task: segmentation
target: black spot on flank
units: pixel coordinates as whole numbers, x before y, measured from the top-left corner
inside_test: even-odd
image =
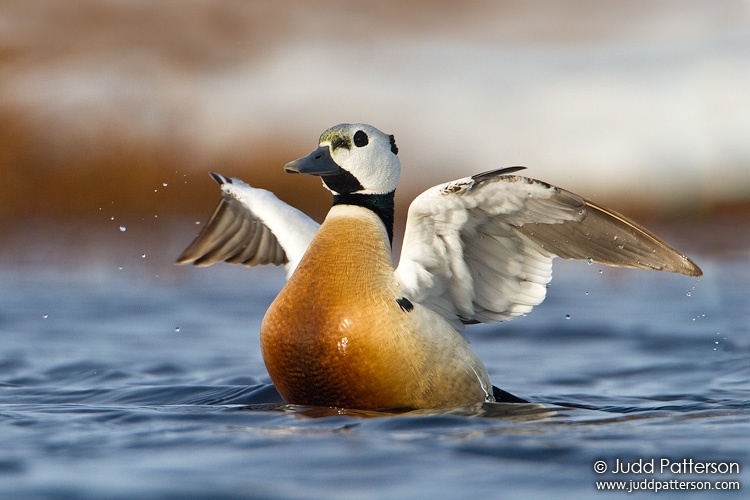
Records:
[[[341,135],[336,135],[331,141],[331,149],[332,151],[342,147],[349,150],[351,149],[351,141],[348,137]]]
[[[391,150],[396,156],[398,153],[398,148],[395,142],[395,138],[394,135],[389,135],[390,142],[391,146]]]
[[[530,402],[514,395],[495,386],[493,386],[493,396],[496,402],[513,403],[528,403]]]
[[[361,147],[365,146],[369,143],[369,139],[367,135],[364,131],[360,130],[359,130],[354,134],[353,138],[354,144],[357,147]]]
[[[396,300],[396,301],[400,307],[404,312],[409,312],[413,310],[414,306],[411,301],[405,297],[402,297]]]

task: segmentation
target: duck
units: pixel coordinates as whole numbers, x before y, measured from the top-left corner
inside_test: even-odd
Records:
[[[505,321],[526,314],[543,301],[552,275],[552,258],[579,259],[611,266],[672,272],[701,277],[702,271],[692,260],[631,219],[566,190],[516,173],[525,167],[502,168],[436,185],[416,197],[409,206],[398,265],[393,264],[394,196],[402,169],[394,137],[368,124],[338,124],[323,132],[314,151],[283,166],[286,173],[318,176],[334,200],[322,224],[263,189],[254,188],[238,179],[210,173],[223,192],[217,207],[197,237],[177,259],[177,263],[205,266],[221,261],[252,266],[267,264],[285,265],[287,281],[266,312],[260,330],[260,349],[270,378],[284,401],[289,404],[367,410],[451,408],[480,403],[526,403],[524,399],[492,385],[485,365],[463,336],[465,325]]]

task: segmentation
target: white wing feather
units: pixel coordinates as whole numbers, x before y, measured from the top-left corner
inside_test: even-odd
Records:
[[[407,297],[436,311],[457,326],[461,323],[501,321],[527,313],[545,298],[547,285],[552,278],[552,257],[591,259],[603,264],[646,269],[659,269],[696,276],[702,274],[697,266],[648,231],[617,213],[599,207],[574,194],[539,181],[509,174],[519,168],[511,168],[477,175],[433,187],[416,198],[410,205],[400,262],[395,274]]]
[[[212,173],[212,177],[221,185],[222,198],[212,216],[196,238],[176,261],[181,264],[189,263],[204,266],[223,261],[251,266],[266,264],[285,264],[287,279],[292,275],[320,225],[302,212],[280,200],[271,192],[249,186],[241,180]]]

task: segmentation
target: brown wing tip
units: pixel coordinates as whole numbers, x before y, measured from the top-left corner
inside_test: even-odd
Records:
[[[684,266],[678,271],[682,274],[689,276],[699,277],[703,276],[703,272],[700,267],[696,264],[689,258],[683,255],[682,258],[683,258]]]
[[[191,248],[189,247],[176,259],[175,264],[180,265],[192,264],[198,266],[205,266],[210,264],[201,264],[199,260],[200,256],[195,255],[191,252]]]
[[[185,257],[181,255],[175,262],[176,265],[184,265],[189,264],[195,262],[191,258]]]
[[[206,262],[202,260],[203,254],[196,252],[194,248],[197,242],[199,242],[208,224],[202,226],[201,232],[195,239],[178,257],[175,262],[175,264],[180,265],[192,264],[198,267],[204,267],[212,264],[214,261]],[[221,186],[226,183],[232,184],[232,179],[216,172],[211,171],[209,174],[211,178]],[[220,202],[216,210],[217,212],[221,206],[222,208],[222,203]],[[212,220],[216,215],[216,211],[212,217]]]

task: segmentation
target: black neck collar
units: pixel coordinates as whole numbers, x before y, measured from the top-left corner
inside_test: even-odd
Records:
[[[395,191],[385,194],[360,194],[356,193],[342,194],[334,194],[333,205],[352,205],[364,207],[369,209],[379,216],[387,231],[391,245],[393,238],[394,212],[394,197]]]

